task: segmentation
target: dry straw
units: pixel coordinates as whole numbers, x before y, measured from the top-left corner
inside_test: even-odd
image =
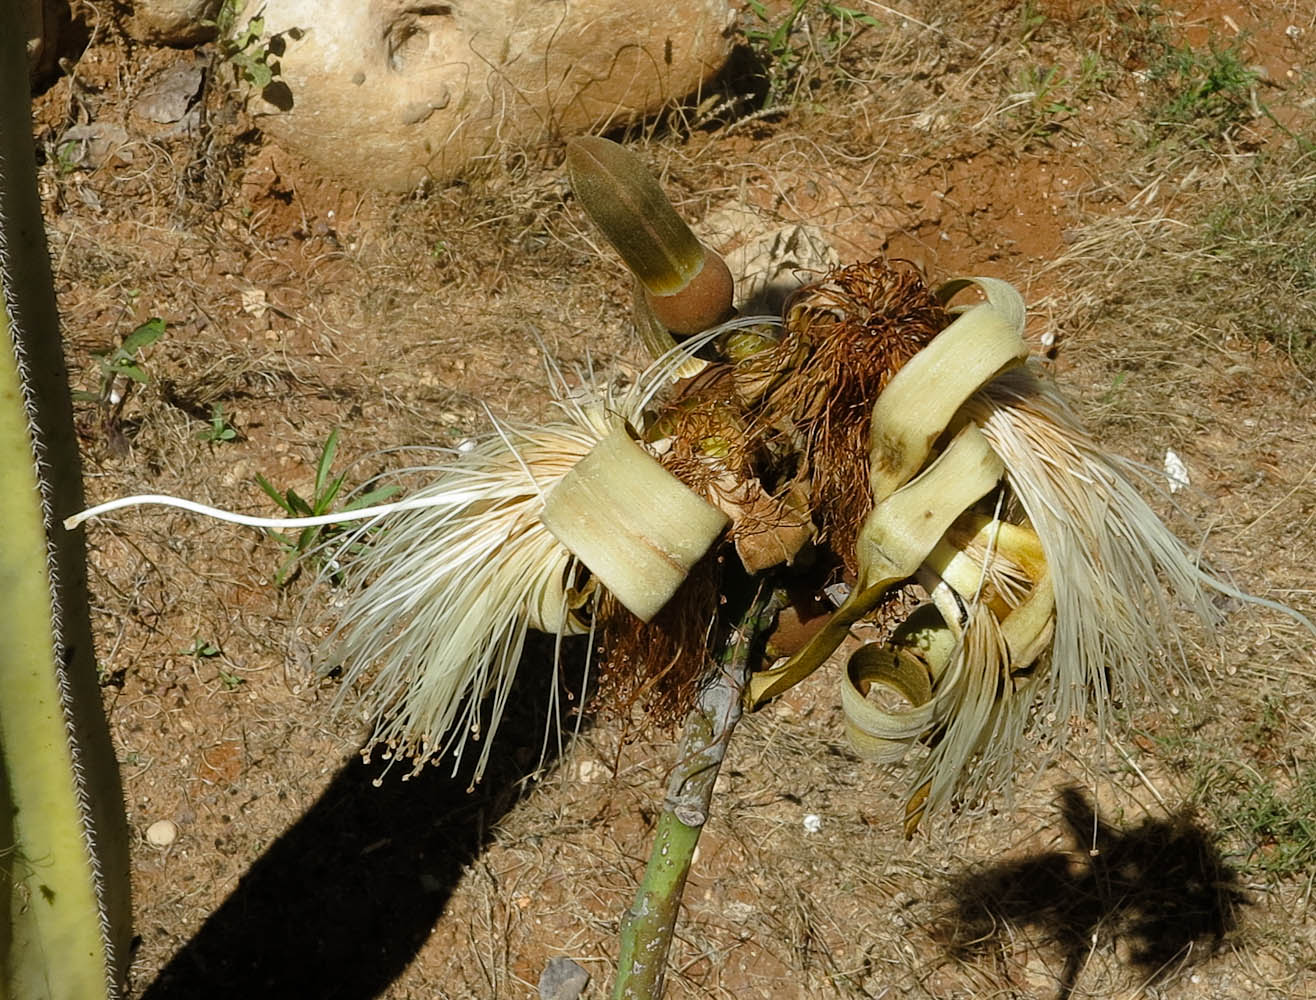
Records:
[[[873,405],[892,377],[948,324],[948,314],[913,267],[876,260],[838,269],[819,282],[800,289],[785,303],[785,331],[778,345],[743,362],[738,373],[742,383],[768,385],[758,406],[759,421],[767,427],[785,428],[798,445],[802,466],[799,477],[811,483],[813,508],[824,538],[853,572],[857,533],[872,504],[867,472],[868,438]]]

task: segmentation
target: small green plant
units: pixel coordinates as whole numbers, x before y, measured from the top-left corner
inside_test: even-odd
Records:
[[[1281,698],[1264,695],[1242,732],[1246,752],[1243,760],[1222,760],[1220,743],[1203,732],[1213,716],[1205,710],[1161,731],[1140,733],[1140,738],[1156,745],[1158,757],[1176,773],[1188,791],[1189,800],[1210,815],[1221,838],[1247,871],[1279,879],[1305,874],[1316,867],[1316,768],[1282,749],[1293,727]],[[1288,767],[1264,763],[1287,758]]]
[[[126,440],[120,419],[134,386],[149,384],[150,378],[142,362],[142,351],[164,336],[166,326],[164,319],[153,317],[138,326],[127,335],[119,346],[104,354],[92,353],[99,369],[99,385],[96,391],[73,390],[72,399],[95,404],[98,417],[98,429],[105,437],[112,449],[126,450]]]
[[[1055,134],[1063,128],[1065,120],[1077,111],[1075,104],[1060,95],[1061,89],[1069,89],[1072,82],[1058,66],[1046,67],[1034,66],[1023,70],[1017,81],[1018,91],[1015,98],[1018,103],[1011,113],[1021,129],[1023,142],[1027,143],[1034,139]]]
[[[161,338],[166,331],[165,320],[154,316],[138,326],[127,335],[119,346],[104,354],[93,354],[100,371],[100,389],[94,393],[82,391],[74,393],[75,398],[107,405],[118,405],[126,395],[124,379],[136,384],[147,384],[151,380],[142,365],[141,352]]]
[[[257,481],[262,489],[280,508],[293,517],[321,516],[332,512],[344,484],[346,473],[331,477],[330,473],[338,442],[338,429],[328,436],[317,460],[312,494],[308,501],[292,489],[281,492],[264,477],[257,474]],[[270,531],[271,536],[277,539],[289,553],[275,575],[276,586],[283,586],[292,579],[300,562],[317,544],[330,538],[340,530],[332,526],[312,526],[295,533]],[[343,513],[379,503],[398,492],[398,486],[388,486],[358,495],[340,508]],[[338,573],[330,573],[330,579],[337,582]]]
[[[244,27],[235,32],[231,30],[236,21],[236,10],[240,4],[225,3],[216,22],[219,35],[219,49],[222,56],[232,67],[237,78],[257,88],[263,89],[273,82],[277,70],[270,64],[271,52],[270,39],[265,36],[265,22],[263,17],[255,17],[249,20]]]
[[[1299,769],[1285,790],[1252,770],[1240,771],[1235,777],[1226,804],[1218,810],[1223,832],[1232,834],[1248,846],[1247,865],[1278,879],[1308,872],[1316,865],[1316,772],[1308,767]]]
[[[1111,405],[1118,404],[1125,390],[1128,379],[1128,372],[1122,371],[1115,374],[1111,380],[1110,386],[1099,401],[1104,405]]]
[[[1025,44],[1030,40],[1039,29],[1045,25],[1048,19],[1046,13],[1040,7],[1037,0],[1024,0],[1019,9],[1021,37],[1021,42]]]
[[[199,658],[211,658],[220,655],[221,651],[219,647],[213,643],[199,637],[194,639],[191,647],[183,649],[179,651],[182,655],[193,656]]]
[[[227,672],[221,668],[218,672],[218,676],[227,691],[235,691],[241,685],[245,683],[245,679],[233,673]]]
[[[1205,50],[1182,46],[1168,48],[1159,62],[1149,71],[1150,79],[1159,85],[1165,95],[1155,114],[1157,122],[1164,127],[1194,125],[1202,129],[1206,137],[1215,138],[1255,116],[1253,90],[1259,75],[1242,61],[1240,47],[1236,44],[1223,49],[1212,46]]]
[[[765,91],[762,102],[764,109],[780,108],[793,103],[801,92],[812,86],[807,78],[810,66],[835,65],[836,57],[861,31],[879,25],[873,15],[827,0],[793,0],[789,9],[778,20],[762,0],[747,0],[748,9],[756,20],[754,25],[745,29],[745,37],[765,79]]]
[[[196,435],[199,441],[211,444],[234,441],[237,436],[237,431],[229,422],[224,414],[222,403],[217,402],[211,407],[210,426]]]
[[[1017,124],[1023,144],[1059,133],[1084,102],[1091,100],[1111,74],[1101,57],[1093,52],[1082,55],[1075,75],[1060,66],[1028,66],[1015,79],[1010,116]]]
[[[67,175],[77,170],[83,161],[81,143],[76,140],[68,140],[56,145],[55,162],[57,170],[60,175]]]

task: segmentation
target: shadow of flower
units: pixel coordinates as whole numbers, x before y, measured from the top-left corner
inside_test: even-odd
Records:
[[[970,960],[1004,956],[1007,943],[1015,933],[1026,930],[1030,941],[1059,953],[1062,969],[1058,976],[1058,1000],[1066,1000],[1073,992],[1085,959],[1097,946],[1110,945],[1143,982],[1152,982],[1214,950],[1236,926],[1236,909],[1247,901],[1239,887],[1239,875],[1222,860],[1211,837],[1187,809],[1166,819],[1149,819],[1123,830],[1104,820],[1076,787],[1062,790],[1058,804],[1072,847],[1019,860],[974,867],[952,877],[947,893],[952,905],[942,918],[938,938],[954,957]]]

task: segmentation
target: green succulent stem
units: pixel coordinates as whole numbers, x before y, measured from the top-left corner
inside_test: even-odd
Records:
[[[650,858],[635,899],[622,920],[620,953],[613,1000],[657,1000],[662,994],[668,956],[684,887],[702,829],[709,815],[713,789],[730,737],[740,717],[745,684],[762,651],[763,639],[785,602],[784,594],[763,584],[725,636],[716,671],[701,690],[695,708],[686,721],[677,764],[670,775],[664,809],[657,823]]]
[[[41,210],[36,187],[25,52],[21,33],[10,31],[0,42],[0,521],[6,533],[0,548],[0,603],[7,631],[0,647],[0,939],[0,996],[17,1000],[89,1000],[122,995],[131,932],[128,863],[128,830],[117,763],[102,708],[87,606],[85,557],[80,536],[64,531],[59,522],[82,507],[81,474]]]

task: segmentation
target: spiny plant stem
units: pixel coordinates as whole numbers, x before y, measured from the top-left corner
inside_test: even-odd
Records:
[[[678,761],[669,779],[665,806],[657,824],[649,862],[635,900],[622,919],[620,956],[613,1000],[658,1000],[662,993],[668,955],[685,884],[699,836],[708,817],[713,789],[731,734],[740,717],[743,693],[750,673],[762,651],[762,640],[785,601],[785,595],[764,583],[724,638],[717,671],[701,689],[694,709],[686,721]]]
[[[129,834],[115,749],[103,710],[89,617],[83,540],[58,527],[58,520],[82,505],[81,470],[35,169],[27,63],[22,34],[8,29],[0,39],[0,526],[0,612],[4,633],[0,643],[0,998],[92,1000],[124,996],[131,936]]]

